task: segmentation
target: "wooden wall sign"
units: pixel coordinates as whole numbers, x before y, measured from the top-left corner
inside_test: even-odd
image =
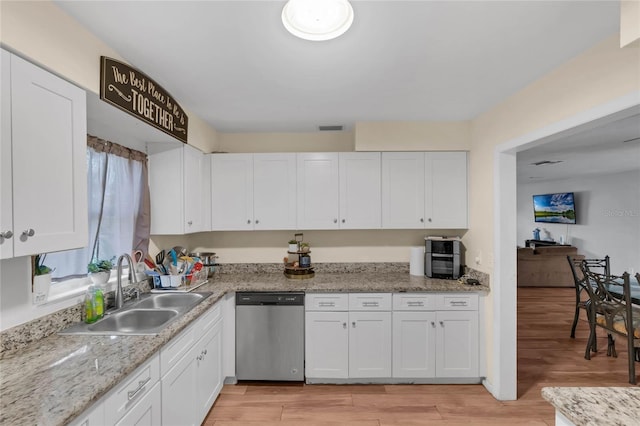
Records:
[[[170,94],[145,74],[123,63],[101,55],[101,75],[100,98],[111,104],[187,144],[188,117],[180,106]]]

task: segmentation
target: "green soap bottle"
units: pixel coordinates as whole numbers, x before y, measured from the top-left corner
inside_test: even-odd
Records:
[[[93,286],[89,286],[85,294],[84,305],[84,319],[85,323],[92,323],[96,321],[96,315],[94,305],[94,290]]]
[[[100,319],[104,317],[104,294],[102,289],[99,285],[94,289],[93,297],[95,317],[96,320]]]

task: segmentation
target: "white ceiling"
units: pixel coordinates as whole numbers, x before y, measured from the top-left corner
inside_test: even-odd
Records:
[[[343,125],[350,130],[356,121],[470,120],[551,70],[619,30],[619,1],[537,1],[352,1],[355,15],[353,27],[340,38],[324,42],[303,41],[286,32],[279,17],[285,1],[103,1],[53,0],[138,69],[151,76],[187,108],[222,132],[314,132],[319,125]],[[531,177],[558,178],[594,172],[615,164],[630,168],[639,157],[640,143],[619,143],[640,135],[640,118],[636,118],[584,132],[518,154],[518,182],[529,182]],[[89,98],[89,126],[94,133],[135,132],[141,141],[172,141],[170,137],[109,107],[93,96]],[[563,160],[558,165],[533,166],[528,163],[543,160]],[[114,120],[128,125],[113,126]]]

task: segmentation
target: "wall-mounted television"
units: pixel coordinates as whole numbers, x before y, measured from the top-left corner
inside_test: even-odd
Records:
[[[568,224],[576,224],[576,216],[574,198],[574,192],[533,195],[534,215],[535,222]]]

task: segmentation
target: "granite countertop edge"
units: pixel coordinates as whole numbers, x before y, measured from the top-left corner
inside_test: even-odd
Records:
[[[627,387],[543,387],[541,391],[543,398],[552,404],[560,413],[577,426],[626,426],[637,423],[640,418],[640,387],[634,386]]]
[[[55,425],[66,424],[78,416],[154,355],[167,343],[229,292],[246,291],[362,292],[471,292],[487,294],[490,288],[486,285],[470,286],[457,281],[425,278],[404,273],[366,274],[331,273],[318,275],[310,279],[288,279],[282,274],[264,274],[241,273],[237,274],[217,274],[207,283],[197,288],[195,292],[212,292],[211,296],[155,336],[120,336],[52,335],[31,344],[25,348],[0,354],[0,424],[38,424]]]

